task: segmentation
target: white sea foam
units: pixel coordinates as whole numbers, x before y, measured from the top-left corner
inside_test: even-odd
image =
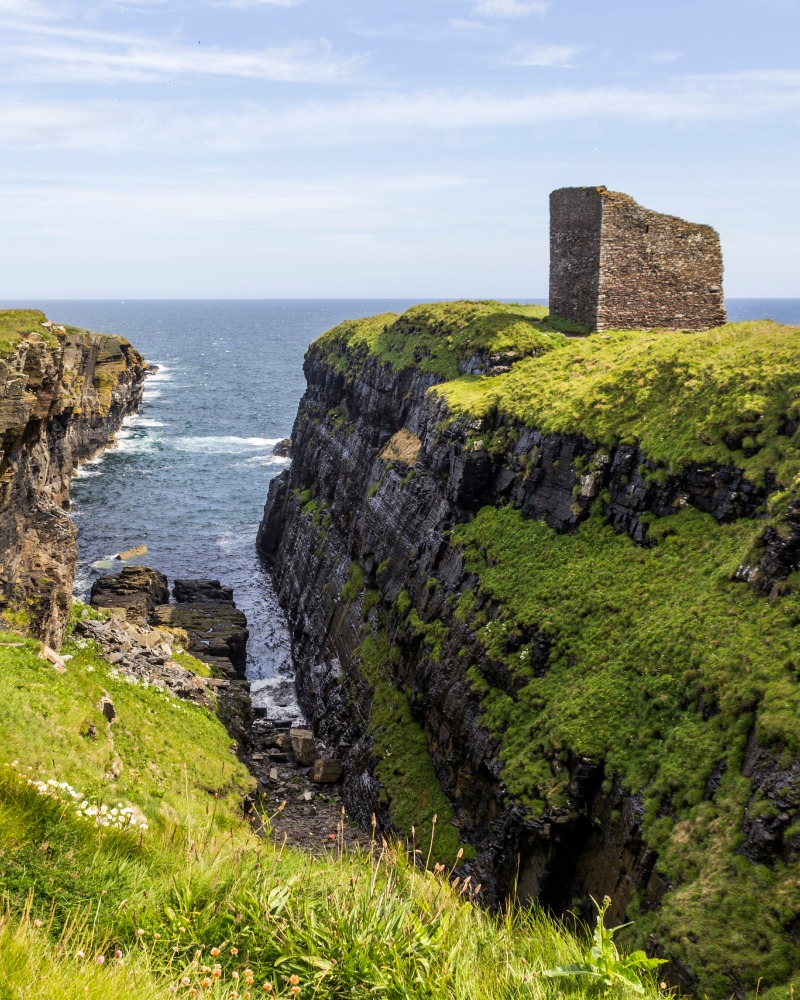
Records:
[[[215,454],[247,454],[257,449],[262,450],[270,449],[276,445],[279,439],[271,439],[260,437],[212,436],[198,436],[196,437],[177,437],[171,440],[172,446],[178,451]]]
[[[271,468],[288,466],[292,462],[289,457],[276,456],[271,453],[267,455],[260,455],[249,458],[238,464],[245,466],[257,465]]]
[[[145,385],[144,401],[147,402],[154,399],[161,397],[162,393],[158,390],[151,390]]]
[[[265,679],[252,681],[250,685],[251,702],[254,708],[265,710],[267,718],[278,720],[288,720],[294,723],[304,723],[305,721],[296,699],[294,677],[283,675]]]
[[[154,435],[146,434],[134,434],[132,432],[126,435],[118,435],[117,442],[117,450],[127,454],[148,453],[146,452],[160,451],[162,447],[162,439]]]
[[[80,478],[85,478],[96,477],[102,475],[102,471],[98,469],[87,468],[84,465],[76,470],[73,476],[73,479]]]
[[[137,414],[125,420],[125,425],[128,427],[147,428],[159,428],[165,426],[164,422],[158,420],[142,417]]]

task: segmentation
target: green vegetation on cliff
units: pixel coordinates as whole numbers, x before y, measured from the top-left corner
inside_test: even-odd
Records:
[[[29,333],[36,333],[45,341],[55,340],[53,336],[43,324],[46,319],[45,314],[37,310],[23,310],[0,310],[0,356],[11,352]]]
[[[475,355],[502,355],[505,360],[541,355],[566,344],[568,340],[548,320],[548,309],[534,305],[512,305],[488,301],[484,302],[450,302],[416,306],[401,315],[385,314],[340,324],[318,338],[311,347],[311,354],[352,377],[367,358],[375,358],[397,370],[412,368],[445,379],[458,378],[461,363]]]
[[[757,865],[738,853],[747,809],[774,816],[774,801],[751,801],[750,783],[742,774],[750,736],[773,755],[776,767],[788,770],[800,754],[800,594],[792,593],[770,602],[729,577],[751,545],[759,524],[747,520],[724,526],[690,508],[651,525],[652,548],[641,548],[603,523],[599,510],[572,535],[559,535],[540,521],[524,520],[517,509],[486,507],[469,523],[455,529],[452,540],[479,581],[478,595],[490,599],[494,614],[473,613],[469,622],[489,661],[503,663],[522,686],[513,698],[475,673],[472,680],[483,701],[485,725],[502,742],[503,778],[511,794],[535,814],[569,805],[569,762],[579,756],[604,763],[606,776],[618,775],[628,793],[643,793],[645,838],[659,853],[659,868],[678,889],[667,897],[662,915],[643,918],[637,932],[657,930],[671,952],[701,970],[704,989],[723,992],[732,955],[745,982],[786,980],[797,963],[790,932],[799,899],[800,862]],[[534,637],[548,640],[550,651],[545,672],[536,677],[530,665]],[[693,927],[694,945],[685,943],[685,927]],[[759,911],[758,934],[753,936],[754,908]]]
[[[581,960],[584,944],[535,910],[499,918],[476,907],[469,901],[473,886],[451,886],[441,874],[419,871],[390,845],[356,857],[333,851],[321,858],[258,838],[240,815],[239,800],[249,781],[216,717],[153,688],[120,681],[91,644],[69,643],[62,652],[71,657],[63,674],[37,655],[38,645],[12,633],[0,633],[0,739],[9,758],[0,770],[0,993],[25,1000],[96,1000],[125,995],[163,1000],[169,997],[312,997],[342,1000],[369,995],[397,1000],[424,999],[554,998],[559,986],[542,972]],[[130,802],[134,819],[127,827],[117,813],[84,807],[84,795],[92,805]],[[118,712],[112,735],[96,701],[108,691]],[[623,1000],[630,991],[621,983],[606,995]],[[579,982],[575,997],[594,995],[590,987]]]
[[[566,536],[498,501],[452,529],[448,574],[451,583],[456,550],[475,589],[429,602],[438,566],[429,563],[405,593],[402,634],[392,635],[408,659],[393,672],[398,678],[425,678],[447,657],[447,669],[460,662],[480,703],[482,724],[497,742],[508,804],[522,803],[533,818],[584,821],[592,808],[570,785],[570,768],[580,760],[595,768],[606,802],[642,803],[644,841],[655,850],[662,905],[637,896],[630,907],[632,942],[655,941],[692,971],[700,991],[718,996],[754,989],[760,977],[779,994],[800,968],[797,929],[800,895],[800,580],[789,504],[800,495],[800,328],[765,321],[729,324],[707,332],[611,331],[578,338],[539,311],[490,303],[447,303],[338,326],[313,345],[311,355],[354,381],[376,364],[421,372],[441,381],[430,392],[443,401],[437,445],[450,441],[456,450],[490,452],[491,462],[476,465],[475,478],[496,476],[498,496],[514,496],[508,481],[529,477],[539,453],[509,455],[523,427],[587,441],[606,450],[621,444],[641,447],[650,476],[661,483],[691,467],[734,467],[769,494],[761,516],[724,525],[675,498],[675,513],[661,518],[642,512],[648,542],[642,547],[604,523],[607,494],[601,494],[587,519]],[[768,598],[732,576],[763,553],[766,525],[794,560],[788,580],[779,573]],[[582,472],[579,454],[573,468],[549,475],[547,490],[578,493]],[[433,475],[421,451],[415,473],[433,492],[441,488],[442,456]]]
[[[598,444],[638,443],[650,459],[675,472],[692,463],[731,464],[743,469],[752,479],[762,481],[768,469],[788,488],[800,472],[800,442],[785,431],[786,423],[800,420],[800,329],[763,321],[731,324],[702,333],[615,331],[569,340],[561,350],[517,362],[511,371],[493,378],[464,377],[436,387],[454,412],[483,417],[493,411],[545,432],[582,435]]]

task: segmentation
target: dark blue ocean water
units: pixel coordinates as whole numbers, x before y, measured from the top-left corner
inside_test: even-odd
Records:
[[[247,614],[250,630],[248,673],[251,678],[269,677],[289,667],[288,636],[268,579],[255,551],[255,539],[270,481],[287,463],[271,454],[276,441],[289,435],[305,383],[302,366],[304,352],[313,339],[340,320],[386,311],[401,311],[413,303],[405,300],[343,301],[50,301],[8,304],[41,308],[53,321],[123,335],[160,370],[148,379],[140,412],[126,421],[115,446],[81,468],[73,481],[71,514],[79,530],[79,568],[75,592],[86,598],[92,581],[105,570],[91,565],[142,542],[149,552],[132,562],[154,566],[170,577],[213,577],[234,588],[236,604]]]
[[[100,571],[91,564],[142,542],[150,551],[138,561],[157,567],[170,577],[213,576],[234,589],[236,602],[248,616],[251,632],[248,674],[253,678],[270,677],[288,666],[288,641],[283,619],[255,550],[255,537],[270,481],[286,464],[272,455],[273,444],[290,433],[304,383],[301,360],[310,341],[342,319],[408,308],[410,300],[162,301],[64,301],[8,302],[0,306],[39,307],[55,322],[124,335],[161,371],[148,380],[141,412],[126,422],[116,445],[97,460],[82,467],[74,481],[72,515],[79,529],[79,574],[76,588],[83,597]],[[730,320],[768,317],[785,323],[800,323],[800,300],[738,300],[727,302]]]

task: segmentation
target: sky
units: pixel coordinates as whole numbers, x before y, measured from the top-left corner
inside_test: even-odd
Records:
[[[0,299],[97,298],[453,297],[546,298],[548,285],[548,195],[555,187],[603,184],[650,208],[715,226],[723,239],[726,296],[800,298],[800,0],[219,0],[0,0]]]

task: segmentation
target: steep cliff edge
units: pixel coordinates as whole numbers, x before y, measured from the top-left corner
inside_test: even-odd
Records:
[[[0,571],[0,609],[9,620],[22,620],[34,634],[52,646],[60,646],[67,625],[77,554],[75,528],[67,516],[70,482],[75,467],[106,446],[126,414],[135,410],[141,398],[147,364],[124,338],[52,325],[40,311],[0,311]]]
[[[432,814],[438,814],[435,852],[449,861],[463,844],[466,867],[491,899],[516,889],[561,911],[608,892],[617,915],[634,919],[629,941],[670,957],[669,978],[717,996],[786,981],[797,968],[800,901],[800,606],[798,598],[800,433],[799,328],[735,323],[703,334],[611,332],[586,338],[566,336],[536,308],[457,302],[341,325],[312,344],[304,364],[308,385],[293,432],[293,467],[273,482],[258,539],[292,623],[301,703],[316,731],[345,761],[347,803],[355,816],[409,834],[426,850]]]

